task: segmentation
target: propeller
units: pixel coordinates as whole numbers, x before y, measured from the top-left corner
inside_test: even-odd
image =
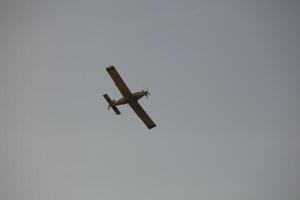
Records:
[[[147,98],[149,98],[147,97],[152,95],[148,92],[148,87],[147,89],[143,90],[142,91]]]

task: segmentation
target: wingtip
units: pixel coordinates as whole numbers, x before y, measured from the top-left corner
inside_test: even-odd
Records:
[[[108,71],[114,70],[116,68],[112,65],[109,66],[105,69]]]
[[[148,126],[148,129],[151,129],[157,126],[154,124],[150,126]]]

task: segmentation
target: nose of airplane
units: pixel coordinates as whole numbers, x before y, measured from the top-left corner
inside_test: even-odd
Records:
[[[146,90],[142,90],[143,94],[148,98],[148,96],[152,96],[151,95],[148,91],[148,89]]]

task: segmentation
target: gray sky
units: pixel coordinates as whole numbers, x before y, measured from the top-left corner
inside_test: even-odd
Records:
[[[300,6],[299,1],[253,0],[208,0],[200,1],[156,0],[152,1],[130,0],[126,1],[66,0],[0,0],[0,198],[4,200],[77,200],[88,199],[123,200],[179,200],[183,199],[228,200],[300,200],[300,145],[300,105],[299,89],[300,68],[299,12]],[[115,65],[133,92],[148,87],[152,95],[148,100],[142,99],[141,104],[157,124],[150,132],[128,106],[120,107],[122,115],[116,116],[108,107],[101,94],[108,93],[113,99],[121,96],[104,68],[111,64]]]

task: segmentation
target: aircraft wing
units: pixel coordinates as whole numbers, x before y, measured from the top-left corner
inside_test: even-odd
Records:
[[[138,116],[145,124],[149,129],[156,127],[156,125],[145,111],[140,104],[136,101],[136,102],[129,103],[129,104],[134,111]]]
[[[131,92],[119,74],[114,66],[110,66],[106,68],[107,71],[113,80],[115,84],[123,96],[126,97],[130,96],[132,94]]]

